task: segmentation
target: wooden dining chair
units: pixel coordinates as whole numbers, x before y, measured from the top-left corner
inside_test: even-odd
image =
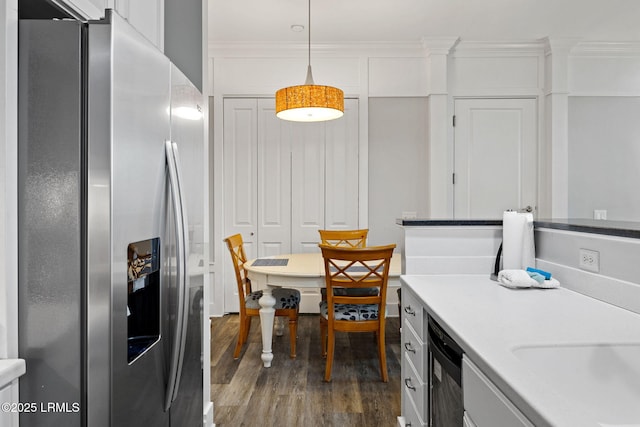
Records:
[[[263,291],[252,291],[251,284],[244,266],[247,261],[241,234],[237,234],[224,239],[230,253],[236,278],[239,300],[239,311],[240,327],[238,341],[234,353],[234,359],[238,358],[242,348],[248,337],[252,318],[259,316],[260,306],[258,300],[262,297]],[[297,289],[283,288],[274,288],[272,293],[276,301],[275,306],[275,316],[289,317],[290,347],[290,358],[296,358],[296,345],[297,323],[300,301],[300,293]]]
[[[324,261],[327,300],[320,303],[320,324],[322,353],[326,360],[324,381],[330,381],[335,350],[335,332],[374,332],[376,336],[382,381],[387,383],[388,377],[386,362],[385,336],[386,295],[391,258],[396,244],[379,246],[354,249],[320,245]],[[376,288],[378,292],[374,295],[337,294],[333,289],[344,289],[353,290],[362,288]]]
[[[321,238],[321,244],[339,247],[344,247],[359,248],[366,247],[366,242],[368,233],[368,229],[359,229],[357,230],[318,230]]]
[[[321,238],[320,245],[327,245],[336,247],[353,248],[361,248],[366,247],[366,243],[368,234],[368,229],[359,229],[355,230],[318,230]],[[333,291],[338,294],[347,294],[362,295],[371,293],[376,294],[378,290],[376,288],[364,289],[350,289],[338,288]],[[321,301],[326,301],[326,288],[321,288]]]

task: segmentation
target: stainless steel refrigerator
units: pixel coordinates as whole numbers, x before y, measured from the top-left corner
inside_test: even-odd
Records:
[[[20,402],[31,404],[20,416],[21,427],[60,426],[202,426],[203,418],[202,306],[204,261],[203,224],[204,142],[201,115],[202,96],[166,57],[118,15],[107,11],[105,20],[96,22],[24,20],[19,25],[19,351],[28,368],[20,383]]]

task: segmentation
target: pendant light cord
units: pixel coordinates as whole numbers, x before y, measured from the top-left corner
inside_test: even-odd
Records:
[[[312,73],[310,60],[311,54],[311,16],[311,0],[308,0],[308,63],[307,74],[306,78],[305,85],[314,85]]]
[[[311,67],[311,0],[309,0],[309,6],[307,9],[309,13],[308,24],[309,29],[307,31],[307,35],[309,43],[309,61],[308,66]]]

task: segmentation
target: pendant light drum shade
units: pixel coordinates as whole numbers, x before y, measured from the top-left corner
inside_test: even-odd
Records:
[[[281,119],[285,120],[310,122],[331,120],[339,118],[343,116],[344,106],[344,95],[342,90],[331,86],[327,86],[310,84],[282,88],[276,92],[276,116]]]

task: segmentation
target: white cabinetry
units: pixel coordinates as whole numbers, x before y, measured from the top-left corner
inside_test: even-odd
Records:
[[[104,13],[105,9],[113,9],[126,20],[144,36],[162,51],[164,46],[164,0],[65,0],[58,3],[68,12],[75,16],[85,19],[96,20],[104,17]]]
[[[464,395],[465,418],[471,421],[470,425],[480,427],[506,426],[517,427],[533,427],[533,425],[513,404],[481,371],[478,367],[465,356],[463,358],[462,374]]]
[[[401,397],[402,407],[402,414],[405,426],[415,427],[428,425],[428,374],[427,341],[427,315],[422,304],[417,299],[409,288],[403,286],[401,315],[402,321],[402,335],[401,339],[402,361],[401,371],[402,375],[402,393]]]
[[[276,119],[274,99],[228,98],[224,100],[223,139],[224,236],[242,233],[248,258],[296,252],[318,252],[319,229],[358,229],[358,100],[345,99],[345,115],[342,119],[321,123],[295,123]],[[225,311],[237,311],[237,298],[233,275],[229,262],[224,262]],[[319,290],[304,290],[301,312],[318,312]]]
[[[107,7],[111,7],[115,10],[145,37],[155,45],[159,50],[164,51],[164,0],[106,0]],[[108,5],[113,3],[113,7]],[[99,0],[91,0],[96,2]]]

